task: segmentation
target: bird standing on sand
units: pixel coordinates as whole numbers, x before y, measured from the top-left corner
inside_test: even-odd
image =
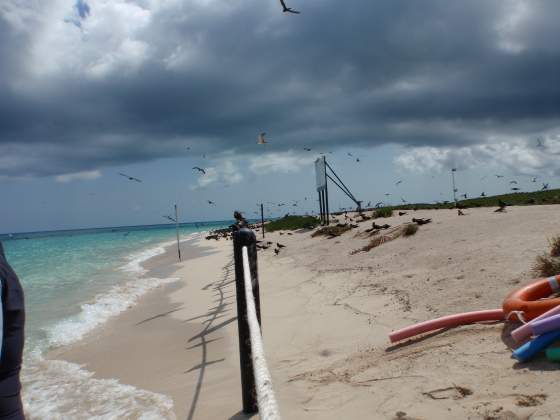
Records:
[[[197,166],[196,166],[191,169],[196,170],[202,173],[202,174],[206,174],[206,171],[204,169]]]
[[[258,137],[257,145],[258,144],[265,144],[267,143],[265,139],[266,132],[261,132]]]
[[[142,183],[142,180],[139,179],[135,177],[133,177],[123,173],[119,173],[119,175],[124,177],[131,181],[136,181],[134,182]]]
[[[300,12],[286,6],[284,0],[280,0],[280,2],[283,8],[283,12],[286,13],[300,14]]]

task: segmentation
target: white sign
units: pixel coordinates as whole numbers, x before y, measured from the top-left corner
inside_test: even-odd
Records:
[[[318,191],[322,190],[326,188],[326,161],[324,156],[322,156],[315,161],[316,182],[316,186]]]

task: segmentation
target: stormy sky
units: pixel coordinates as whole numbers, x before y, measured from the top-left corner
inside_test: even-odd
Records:
[[[560,172],[557,162],[560,146],[560,2],[552,0],[382,1],[286,0],[300,15],[283,14],[278,0],[2,0],[0,6],[0,193],[7,204],[0,211],[0,231],[159,222],[161,209],[178,200],[191,210],[189,220],[228,217],[233,208],[247,207],[246,202],[314,198],[312,162],[322,150],[367,200],[380,201],[397,178],[408,178],[409,189],[393,193],[417,200],[437,200],[448,188],[450,168],[463,170],[472,194],[507,188],[491,175],[503,171],[510,178],[540,176],[538,185],[525,184],[525,189],[538,188],[545,181],[552,185]],[[127,170],[148,178],[143,190],[118,178],[118,172]],[[255,144],[259,131],[267,132],[268,145]],[[195,165],[210,169],[203,178],[189,169]],[[219,197],[217,208],[204,207],[205,200]],[[486,186],[476,184],[485,173],[492,182]],[[348,156],[348,152],[361,156],[359,163]]]

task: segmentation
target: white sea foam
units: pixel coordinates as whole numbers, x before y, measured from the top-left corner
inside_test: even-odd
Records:
[[[51,346],[59,346],[71,344],[81,339],[88,333],[111,318],[121,313],[135,304],[141,296],[150,290],[157,288],[164,284],[177,280],[174,278],[167,278],[163,279],[155,278],[139,278],[122,285],[113,286],[108,292],[102,293],[97,295],[92,302],[82,304],[80,313],[75,316],[66,319],[59,322],[47,330],[48,344]]]
[[[23,395],[24,405],[27,417],[31,420],[36,419],[88,419],[93,418],[105,420],[122,419],[140,419],[144,420],[167,419],[172,420],[176,418],[173,412],[173,400],[167,396],[139,389],[129,385],[124,385],[113,379],[98,379],[93,377],[93,373],[86,370],[76,364],[58,360],[47,360],[37,357],[25,364],[24,370],[22,375],[24,388]]]
[[[127,257],[128,262],[119,269],[133,274],[135,278],[122,285],[115,285],[106,292],[98,294],[92,301],[82,304],[80,313],[64,320],[47,329],[48,345],[57,347],[74,343],[82,339],[85,335],[111,318],[123,312],[135,304],[141,296],[147,292],[160,286],[178,280],[174,278],[162,278],[141,277],[148,271],[141,265],[151,258],[164,253],[166,247],[175,243],[175,241],[168,241],[132,254]],[[182,242],[201,236],[200,231],[187,236]]]

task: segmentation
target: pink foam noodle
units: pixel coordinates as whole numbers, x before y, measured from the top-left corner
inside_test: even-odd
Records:
[[[496,309],[492,310],[485,310],[469,312],[446,316],[412,325],[393,332],[388,335],[392,343],[415,336],[422,333],[433,331],[438,329],[454,327],[477,322],[490,321],[497,321],[504,320],[505,316],[502,309]]]

